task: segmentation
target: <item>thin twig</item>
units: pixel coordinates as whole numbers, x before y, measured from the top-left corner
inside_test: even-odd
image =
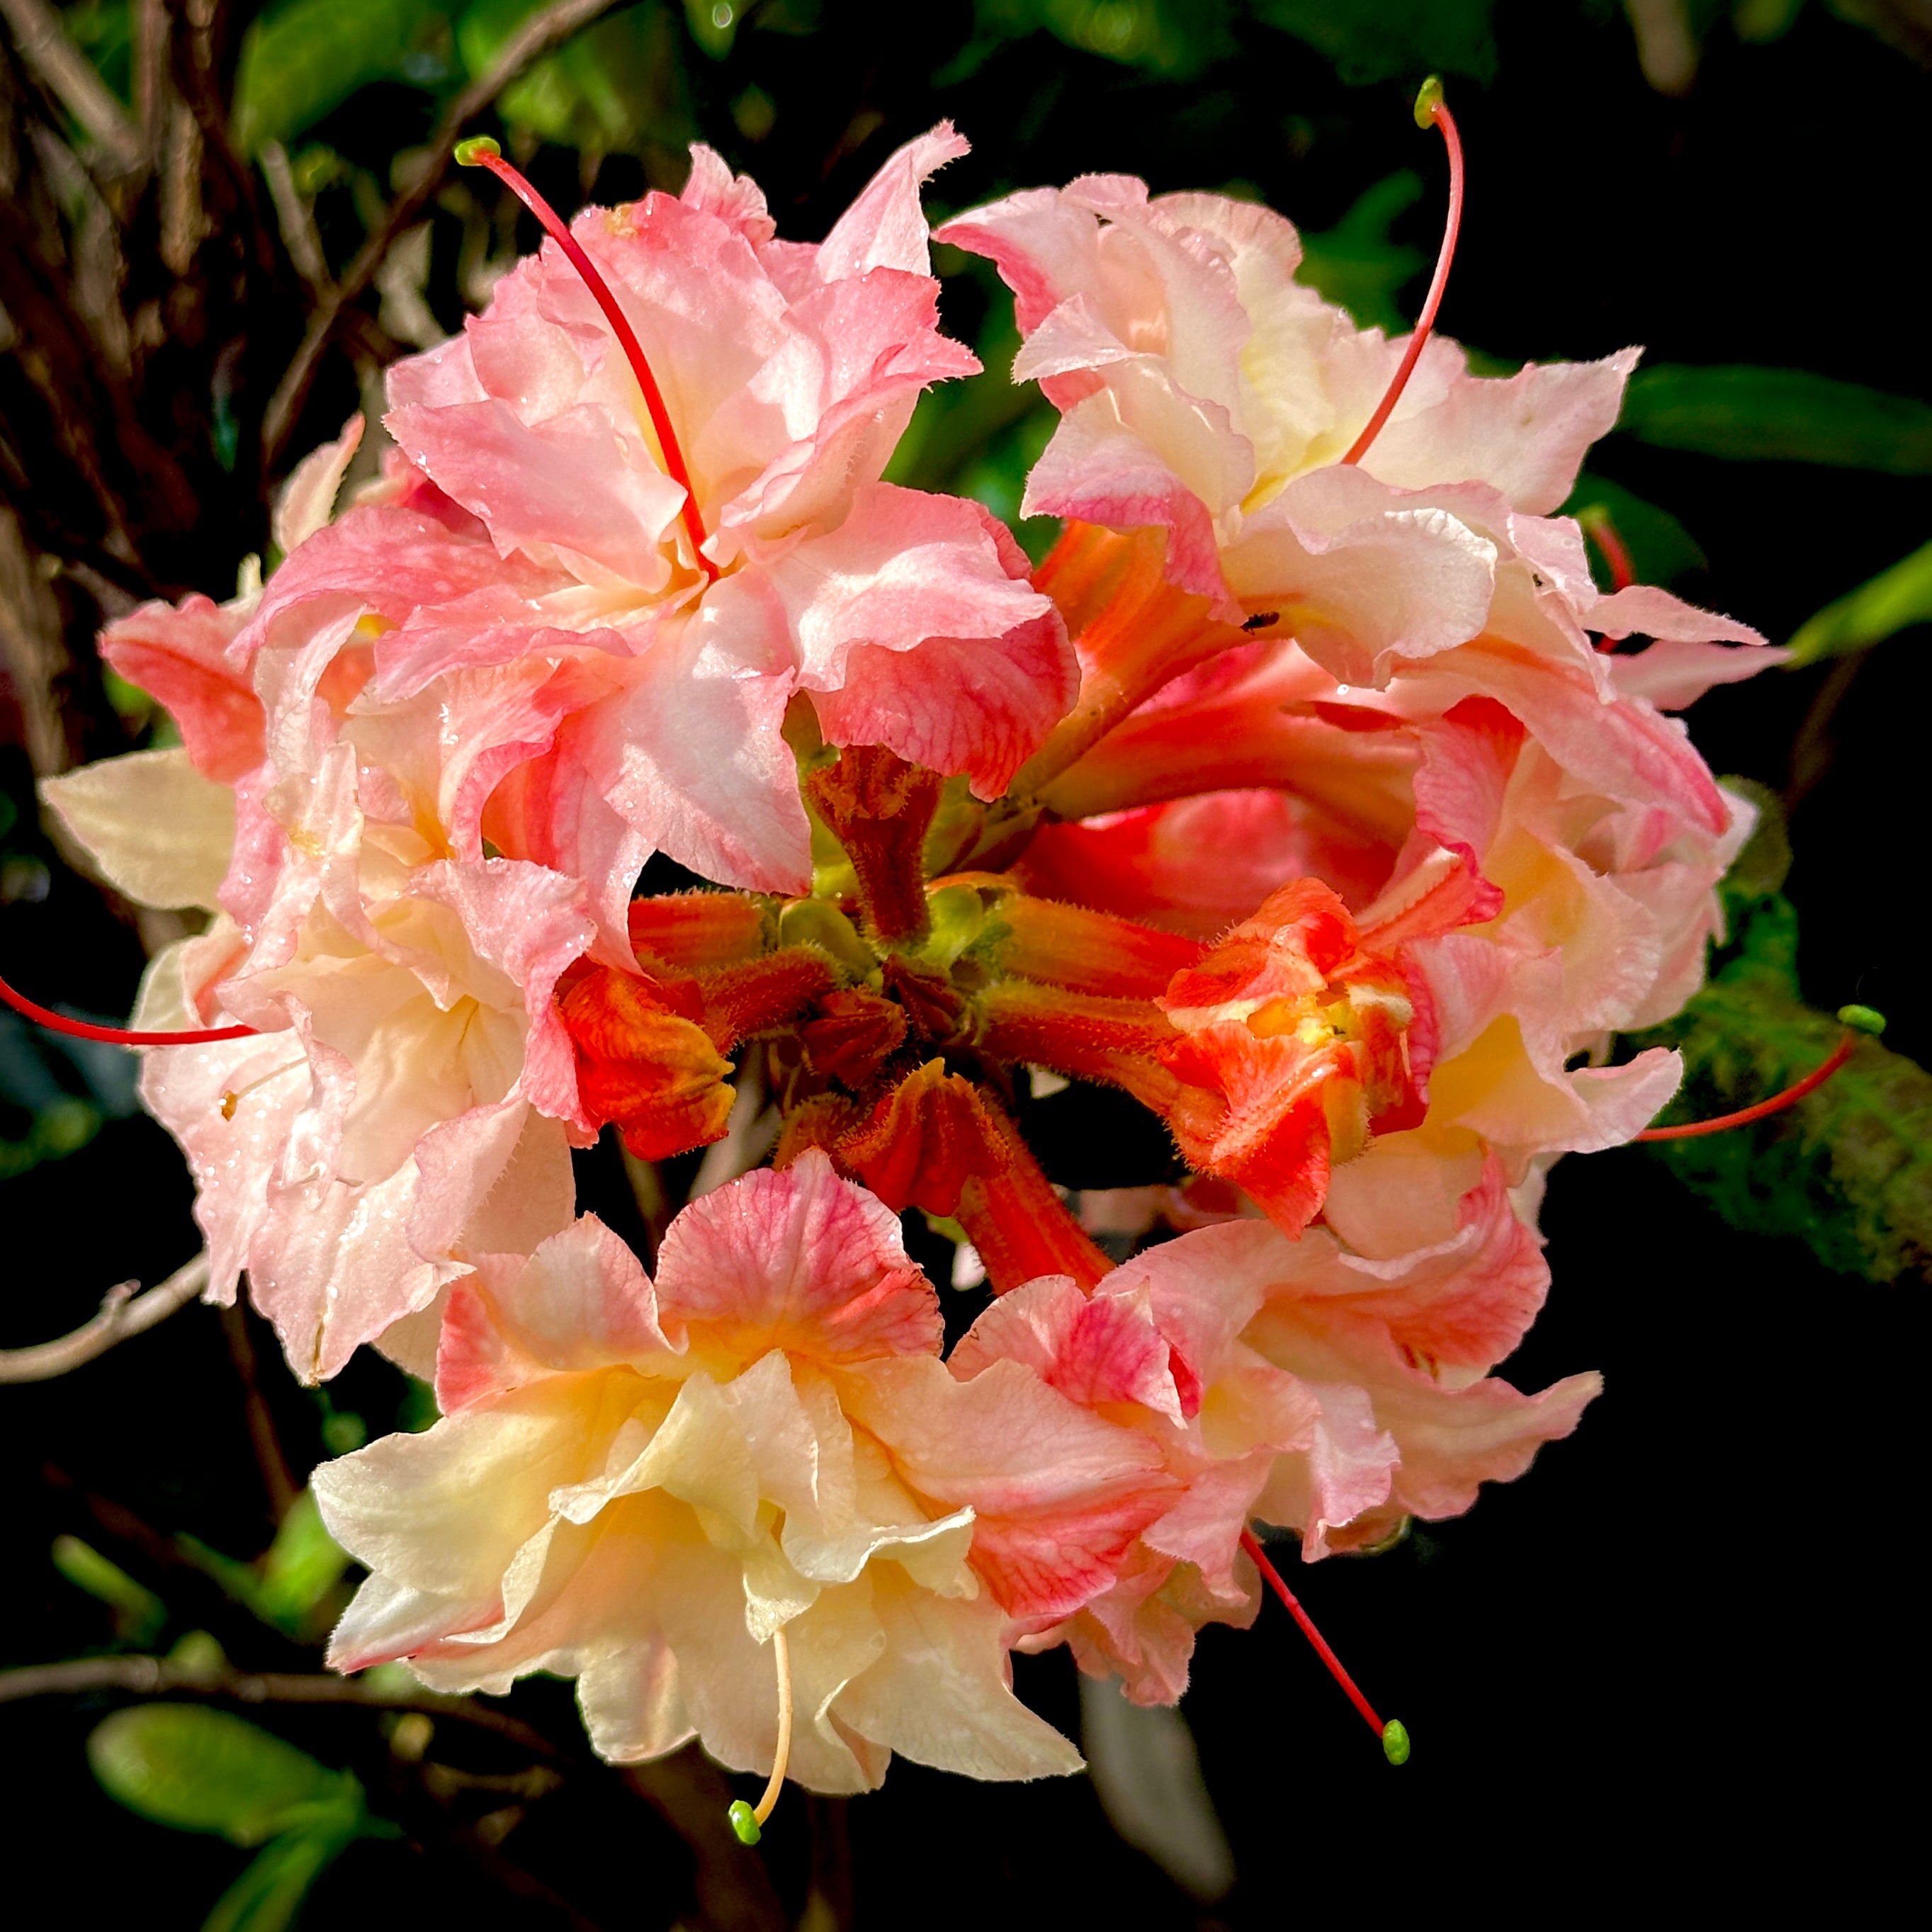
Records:
[[[170,100],[172,24],[164,0],[134,0],[130,12],[132,90],[138,136],[150,167],[161,152],[164,128]]]
[[[0,0],[0,14],[5,15],[24,59],[102,150],[111,174],[128,174],[140,166],[143,158],[141,137],[94,68],[68,35],[58,14],[46,0]]]
[[[0,1384],[50,1379],[84,1365],[122,1342],[154,1326],[200,1294],[208,1285],[208,1258],[204,1252],[146,1293],[137,1293],[138,1282],[126,1282],[109,1291],[98,1315],[88,1323],[58,1340],[33,1346],[0,1351]]]
[[[391,246],[428,203],[447,171],[464,127],[484,110],[526,68],[607,10],[614,0],[556,0],[530,17],[505,45],[493,67],[456,97],[437,124],[415,179],[392,202],[382,219],[345,269],[330,296],[319,303],[298,351],[270,400],[263,421],[264,467],[272,467],[294,426],[322,356],[348,306],[366,292]]]
[[[544,1758],[559,1756],[558,1748],[540,1732],[517,1718],[458,1696],[425,1690],[398,1694],[363,1680],[318,1673],[250,1673],[142,1654],[82,1659],[0,1672],[0,1704],[45,1695],[74,1695],[95,1690],[118,1690],[142,1697],[185,1694],[248,1704],[340,1705],[372,1708],[418,1711],[488,1730]]]
[[[259,1384],[256,1356],[244,1306],[238,1300],[220,1309],[221,1322],[230,1358],[244,1391],[244,1412],[251,1448],[262,1477],[272,1522],[279,1526],[300,1492],[279,1441],[268,1405]]]
[[[1832,728],[1836,714],[1871,654],[1868,650],[1839,658],[1820,686],[1793,740],[1787,784],[1782,797],[1787,815],[1792,813],[1828,774],[1838,745]]]
[[[313,212],[296,188],[287,153],[280,142],[272,140],[263,142],[258,159],[268,187],[285,244],[291,260],[316,301],[326,302],[332,297],[332,285]]]

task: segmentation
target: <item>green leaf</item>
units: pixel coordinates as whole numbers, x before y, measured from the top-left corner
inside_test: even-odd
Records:
[[[124,1641],[144,1649],[157,1639],[168,1621],[168,1610],[163,1600],[80,1538],[63,1534],[55,1539],[50,1555],[55,1568],[69,1582],[108,1606],[114,1612],[116,1634]]]
[[[360,88],[376,82],[398,82],[440,93],[457,78],[448,8],[435,0],[280,0],[257,17],[243,38],[236,75],[232,120],[235,140],[243,152],[253,156],[272,140],[285,143],[320,121]]]
[[[304,1490],[290,1508],[260,1566],[258,1596],[259,1613],[280,1628],[299,1634],[311,1623],[314,1612],[329,1600],[347,1570],[350,1559],[325,1528],[312,1490]]]
[[[1581,474],[1560,514],[1579,518],[1593,508],[1603,512],[1629,552],[1638,581],[1666,586],[1692,569],[1704,567],[1708,560],[1694,537],[1675,515],[1604,477],[1588,472]]]
[[[1811,616],[1790,640],[1795,665],[1810,663],[1826,658],[1854,654],[1914,625],[1932,620],[1932,544],[1928,544]]]
[[[737,0],[686,0],[685,10],[688,26],[693,39],[712,59],[722,60],[731,50],[745,8]]]
[[[203,1923],[202,1932],[282,1932],[294,1924],[316,1880],[358,1834],[322,1829],[290,1832],[267,1844],[219,1900]]]
[[[638,151],[648,133],[666,141],[681,136],[671,16],[658,4],[628,7],[596,22],[531,68],[502,92],[496,106],[506,125],[549,142],[597,154]],[[464,68],[473,79],[485,72],[541,0],[472,0],[457,23],[457,43]]]
[[[1396,302],[1397,293],[1427,262],[1423,252],[1390,238],[1390,224],[1420,197],[1424,185],[1418,173],[1402,170],[1367,188],[1334,228],[1303,236],[1304,261],[1298,277],[1328,299],[1347,310],[1360,326],[1380,326],[1392,334],[1406,332],[1412,322]]]
[[[94,1729],[86,1744],[88,1760],[96,1778],[112,1798],[146,1818],[178,1830],[218,1834],[242,1846],[254,1846],[286,1830],[316,1830],[356,1834],[365,1820],[362,1786],[351,1774],[330,1770],[308,1754],[236,1715],[194,1705],[156,1702],[116,1712]]]
[[[270,1549],[257,1564],[245,1562],[214,1550],[190,1534],[178,1534],[175,1541],[181,1555],[217,1582],[226,1594],[262,1620],[291,1636],[304,1639],[320,1635],[340,1606],[334,1599],[350,1560],[328,1535],[310,1492],[305,1490],[290,1508]]]
[[[1801,1237],[1828,1268],[1881,1282],[1925,1271],[1932,1261],[1932,1075],[1868,1038],[1827,1083],[1792,1107],[1750,1126],[1646,1147],[1732,1226],[1750,1233]],[[1816,1067],[1835,1048],[1844,1032],[1835,1018],[1809,1007],[1799,995],[1796,971],[1797,913],[1777,890],[1754,890],[1764,880],[1780,879],[1790,848],[1773,816],[1744,849],[1726,884],[1734,938],[1718,955],[1712,979],[1671,1024],[1630,1038],[1629,1046],[1677,1046],[1684,1055],[1685,1083],[1662,1124],[1714,1117],[1769,1098]]]
[[[1797,461],[1906,475],[1932,474],[1932,404],[1800,370],[1740,365],[1703,367],[1664,364],[1638,371],[1630,382],[1618,428],[1646,443],[1736,460]]]
[[[965,49],[934,80],[942,87],[970,76],[1000,46],[1042,30],[1078,51],[1174,80],[1188,78],[1234,48],[1227,27],[1227,0],[976,0],[974,36]]]
[[[1329,58],[1345,83],[1356,86],[1400,79],[1413,84],[1430,71],[1462,74],[1486,83],[1496,69],[1496,46],[1490,23],[1495,0],[1251,0],[1255,17],[1312,46]]]
[[[65,33],[86,55],[123,103],[131,104],[131,28],[128,0],[81,0],[61,8],[61,24]]]

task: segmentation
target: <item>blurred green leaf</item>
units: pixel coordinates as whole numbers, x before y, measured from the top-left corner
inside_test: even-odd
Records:
[[[82,51],[124,103],[131,102],[131,32],[128,0],[81,0],[60,8],[62,24],[68,38]]]
[[[0,1180],[17,1176],[44,1162],[64,1158],[89,1145],[108,1118],[123,1117],[134,1110],[132,1084],[118,1062],[134,1058],[124,1049],[65,1038],[35,1028],[9,1011],[0,1011],[0,1118],[8,1123],[0,1132]],[[44,890],[47,868],[39,859],[16,854],[0,860],[0,890],[16,898],[32,898]],[[67,1090],[75,1075],[88,1090],[83,1097]]]
[[[191,1705],[152,1703],[119,1711],[94,1729],[86,1746],[90,1766],[107,1794],[140,1816],[176,1829],[220,1835],[238,1846],[264,1847],[209,1912],[202,1932],[284,1932],[294,1923],[316,1878],[340,1853],[359,1838],[397,1836],[396,1827],[368,1814],[361,1783],[349,1772],[332,1770],[293,1745],[230,1713]],[[219,1648],[207,1640],[215,1664],[221,1661]]]
[[[1234,48],[1227,27],[1228,0],[976,0],[974,34],[967,47],[934,80],[942,86],[969,77],[1000,46],[1042,30],[1079,51],[1173,79],[1188,78]]]
[[[1804,4],[1804,0],[1735,0],[1731,11],[1731,27],[1739,39],[1748,44],[1766,44],[1780,38],[1794,25]]]
[[[186,1559],[214,1580],[228,1596],[266,1622],[298,1639],[314,1636],[332,1620],[338,1606],[333,1600],[350,1561],[323,1527],[312,1492],[304,1490],[285,1516],[272,1547],[256,1564],[228,1556],[188,1534],[176,1536],[176,1546]]]
[[[294,1924],[316,1880],[357,1834],[322,1828],[290,1832],[272,1841],[256,1857],[217,1904],[204,1922],[201,1932],[282,1932]]]
[[[1790,640],[1794,665],[1860,652],[1912,626],[1932,620],[1932,544],[1928,544],[1808,619]]]
[[[318,1828],[355,1832],[365,1817],[362,1786],[350,1773],[330,1770],[305,1752],[237,1716],[199,1706],[156,1702],[129,1707],[109,1717],[90,1735],[86,1752],[95,1777],[110,1797],[144,1817],[176,1829],[218,1834],[242,1846],[256,1846],[284,1830]]]
[[[1875,470],[1900,476],[1932,473],[1932,404],[1800,370],[1741,365],[1700,367],[1664,364],[1638,371],[1629,384],[1619,428],[1646,443],[1736,460],[1795,461]]]
[[[1638,581],[1666,586],[1692,569],[1702,568],[1708,561],[1699,544],[1675,515],[1606,478],[1587,472],[1582,473],[1561,514],[1579,518],[1593,508],[1602,511],[1629,552]]]
[[[1298,278],[1329,301],[1344,308],[1361,326],[1381,326],[1392,334],[1405,333],[1412,324],[1396,300],[1400,290],[1424,266],[1427,259],[1421,251],[1390,238],[1391,223],[1421,196],[1421,178],[1405,170],[1374,184],[1358,198],[1338,224],[1324,232],[1303,234],[1304,260]]]
[[[691,35],[703,50],[714,59],[722,60],[731,50],[745,8],[738,0],[685,0],[685,11]]]
[[[243,38],[236,76],[232,122],[236,141],[243,152],[253,156],[269,140],[286,142],[314,124],[361,88],[380,81],[400,82],[440,93],[457,79],[448,8],[437,0],[280,0],[257,17]]]
[[[991,439],[975,459],[962,467],[954,482],[956,493],[980,502],[1010,528],[1035,565],[1041,562],[1060,534],[1060,520],[1051,517],[1022,518],[1021,509],[1027,478],[1060,422],[1058,412],[1042,401]]]
[[[532,68],[502,93],[497,107],[506,124],[550,142],[596,154],[636,151],[642,140],[674,108],[676,80],[671,17],[662,5],[647,4],[627,8],[593,24]],[[465,69],[473,77],[486,72],[516,28],[536,9],[542,0],[472,0],[456,26],[457,44]]]
[[[1254,17],[1305,42],[1330,58],[1345,84],[1364,86],[1397,79],[1418,84],[1429,71],[1460,74],[1486,83],[1496,74],[1496,47],[1490,22],[1495,0],[1250,0]]]
[[[50,1554],[54,1567],[68,1582],[106,1605],[114,1612],[116,1634],[121,1640],[145,1649],[158,1638],[168,1621],[168,1610],[163,1600],[80,1538],[63,1534],[55,1539]]]
[[[432,1384],[412,1376],[405,1377],[406,1388],[398,1408],[396,1424],[398,1430],[409,1432],[422,1432],[434,1426],[441,1416]]]
[[[168,1653],[169,1661],[186,1672],[208,1678],[216,1677],[227,1667],[228,1660],[220,1644],[212,1633],[201,1628],[185,1631]]]
[[[337,1588],[350,1561],[325,1528],[312,1490],[304,1490],[288,1511],[261,1566],[259,1598],[262,1615],[284,1629],[302,1630]]]
[[[1932,1262],[1932,1075],[1868,1039],[1832,1079],[1796,1106],[1750,1126],[1646,1147],[1732,1226],[1750,1233],[1800,1236],[1828,1268],[1880,1282],[1924,1271]],[[1773,814],[1735,864],[1724,891],[1733,937],[1716,955],[1712,980],[1673,1022],[1630,1038],[1630,1046],[1676,1046],[1684,1054],[1685,1083],[1663,1123],[1714,1117],[1768,1098],[1810,1072],[1831,1054],[1843,1034],[1838,1021],[1803,1002],[1796,978],[1797,914],[1789,901],[1765,881],[1780,879],[1790,851]]]

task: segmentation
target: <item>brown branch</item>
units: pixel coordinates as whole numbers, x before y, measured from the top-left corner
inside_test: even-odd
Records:
[[[316,302],[329,300],[333,286],[312,210],[298,191],[286,152],[280,142],[272,140],[263,142],[258,157],[290,257]]]
[[[220,1310],[221,1324],[231,1360],[244,1388],[245,1418],[250,1445],[268,1502],[272,1521],[278,1526],[301,1492],[280,1444],[268,1405],[258,1382],[257,1358],[244,1307],[238,1300]]]
[[[488,1730],[542,1756],[554,1759],[561,1754],[552,1741],[524,1721],[461,1696],[429,1691],[394,1693],[362,1680],[323,1674],[241,1672],[226,1666],[213,1668],[152,1656],[136,1655],[82,1659],[0,1671],[0,1703],[48,1695],[72,1695],[98,1690],[118,1690],[140,1696],[193,1695],[246,1704],[337,1705],[378,1709],[418,1711]]]
[[[150,1328],[196,1297],[207,1286],[208,1260],[203,1252],[146,1293],[136,1294],[137,1282],[124,1282],[110,1291],[98,1314],[87,1324],[54,1342],[0,1352],[0,1384],[50,1379],[86,1364],[122,1341]]]
[[[140,141],[151,166],[161,149],[163,129],[170,101],[169,74],[172,55],[172,23],[164,0],[133,0],[130,12],[130,58],[135,118]]]
[[[454,98],[436,125],[414,181],[392,201],[381,221],[346,268],[330,295],[319,304],[298,351],[269,401],[262,429],[264,468],[272,468],[291,434],[323,353],[348,307],[366,292],[391,247],[428,203],[447,171],[463,131],[528,66],[608,10],[614,0],[555,0],[531,16],[506,44],[491,68]]]
[[[111,174],[128,174],[140,166],[143,157],[141,139],[121,105],[91,63],[67,35],[57,12],[44,0],[0,0],[0,14],[5,16],[25,62],[100,147]]]

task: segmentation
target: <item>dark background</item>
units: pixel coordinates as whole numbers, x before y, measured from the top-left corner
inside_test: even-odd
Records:
[[[1874,1888],[1897,1862],[1918,1688],[1904,1610],[1917,1523],[1916,1411],[1927,1356],[1922,1283],[1879,1286],[1822,1270],[1802,1246],[1731,1233],[1638,1149],[1561,1163],[1544,1213],[1556,1287],[1539,1327],[1504,1372],[1524,1388],[1598,1366],[1606,1394],[1526,1478],[1380,1558],[1333,1560],[1293,1580],[1370,1696],[1411,1729],[1414,1760],[1393,1770],[1274,1605],[1252,1633],[1208,1632],[1185,1706],[1240,1874],[1229,1898],[1204,1909],[1114,1836],[1084,1779],[1048,1787],[982,1786],[904,1765],[845,1814],[860,1925],[1269,1926],[1310,1912],[1594,1914],[1615,1899],[1721,1911],[1788,1885],[1829,1881],[1843,1919],[1875,1917]],[[1590,357],[1637,341],[1660,362],[1783,364],[1924,397],[1927,73],[1894,48],[1814,4],[1774,43],[1746,45],[1719,22],[1688,95],[1654,91],[1618,12],[1527,0],[1498,8],[1494,78],[1450,80],[1469,156],[1469,209],[1441,326],[1497,358]],[[967,79],[934,85],[970,38],[970,8],[828,4],[814,34],[742,34],[725,62],[682,55],[698,128],[766,187],[784,233],[816,236],[892,146],[947,114],[978,144],[935,184],[934,210],[1096,170],[1139,172],[1157,190],[1247,183],[1308,230],[1332,226],[1366,186],[1402,167],[1426,184],[1396,232],[1432,257],[1442,194],[1439,145],[1408,119],[1415,76],[1360,87],[1278,32],[1225,22],[1226,50],[1177,78],[1120,65],[1040,33],[998,49]],[[213,1311],[196,1308],[64,1381],[0,1391],[7,1585],[0,1594],[0,1658],[36,1662],[107,1645],[108,1616],[47,1564],[56,1533],[86,1536],[254,1668],[314,1666],[166,1556],[175,1531],[248,1556],[269,1535],[230,1348]],[[1856,997],[1886,1010],[1901,1051],[1932,1058],[1919,934],[1928,678],[1921,632],[1869,653],[1835,712],[1836,757],[1792,817],[1806,992],[1826,1007]],[[1778,638],[1928,536],[1932,485],[1850,470],[1726,462],[1610,439],[1592,467],[1682,518],[1708,560],[1676,587]],[[136,1116],[0,1188],[0,1342],[38,1341],[84,1320],[110,1282],[157,1279],[197,1246],[181,1162],[159,1128]],[[42,1700],[0,1714],[11,1880],[51,1886],[67,1923],[194,1925],[244,1855],[135,1820],[99,1794],[81,1746],[106,1705]],[[607,1775],[584,1766],[509,1841],[517,1858],[597,1924],[659,1926],[678,1914],[688,1863],[681,1843]],[[555,1904],[502,1892],[433,1843],[357,1847],[323,1883],[308,1922],[409,1925],[466,1912],[487,1925],[571,1924]],[[45,848],[46,896],[0,907],[0,941],[77,1006],[124,1011],[141,960],[135,937]],[[1785,786],[1794,739],[1829,673],[1821,668],[1714,693],[1691,716],[1713,767]],[[367,1713],[316,1712],[269,1718],[329,1762],[356,1766],[382,1808],[385,1748]],[[788,1793],[766,1842],[771,1870],[794,1910],[838,1816]],[[387,152],[429,118],[421,95],[369,89],[326,124],[339,147]],[[292,1384],[259,1329],[262,1382],[297,1476],[321,1454],[322,1406]],[[1058,1656],[1019,1665],[1022,1692],[1069,1730],[1077,1724],[1071,1668]],[[400,1381],[375,1364],[351,1369],[332,1397],[386,1426]],[[754,82],[776,106],[770,134],[748,143],[728,108]],[[576,156],[546,150],[532,172],[562,205],[580,198]],[[646,164],[614,157],[595,184],[599,200],[638,192]],[[539,1684],[517,1700],[564,1737],[562,1694]],[[948,294],[961,332],[976,335],[984,296],[970,280]],[[347,412],[326,380],[298,449]],[[586,1174],[586,1206],[616,1205],[609,1161]],[[5,750],[7,788],[32,820],[24,760]]]

